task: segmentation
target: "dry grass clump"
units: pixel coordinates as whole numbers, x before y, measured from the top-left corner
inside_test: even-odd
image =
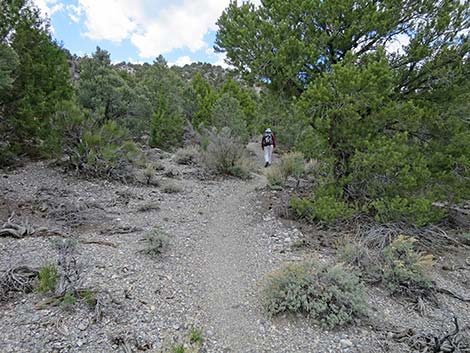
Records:
[[[183,188],[181,185],[174,182],[168,182],[163,185],[162,190],[165,193],[178,193],[183,192]]]
[[[197,164],[200,159],[200,151],[198,147],[196,146],[187,146],[189,147],[182,148],[177,150],[175,154],[174,159],[177,164],[188,165],[190,165]]]
[[[268,185],[270,188],[275,190],[280,189],[284,186],[287,179],[281,169],[278,165],[272,165],[266,172],[267,182],[268,180]]]

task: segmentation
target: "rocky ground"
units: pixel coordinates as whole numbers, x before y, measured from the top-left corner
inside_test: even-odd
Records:
[[[408,345],[390,339],[392,333],[378,330],[371,322],[379,322],[398,328],[418,328],[424,332],[444,332],[452,327],[452,314],[458,315],[461,330],[470,324],[470,304],[445,295],[439,295],[439,306],[429,306],[424,316],[411,308],[407,302],[387,297],[387,292],[379,288],[369,288],[371,319],[345,329],[325,332],[304,317],[287,317],[269,318],[262,310],[259,293],[264,277],[287,261],[297,261],[308,256],[327,262],[334,261],[331,249],[322,246],[301,250],[292,245],[316,235],[301,231],[298,224],[280,220],[266,201],[271,193],[266,187],[266,180],[261,171],[248,181],[233,179],[203,180],[197,167],[176,165],[167,154],[161,161],[165,169],[159,172],[160,186],[135,186],[97,180],[89,181],[69,176],[46,162],[31,163],[16,170],[0,174],[0,220],[5,221],[14,212],[16,220],[56,231],[61,235],[31,236],[22,238],[0,237],[0,271],[23,265],[35,268],[57,262],[57,242],[69,237],[77,240],[76,256],[80,271],[81,286],[97,291],[103,314],[99,317],[83,303],[77,303],[71,310],[49,305],[40,311],[37,306],[49,296],[35,292],[17,295],[0,305],[0,352],[151,352],[172,351],[201,352],[399,352],[413,351]],[[470,267],[464,263],[468,253],[457,252],[439,258],[435,267],[439,268],[450,259],[459,265],[452,271],[436,271],[433,275],[437,282],[463,295],[468,295],[470,284]],[[169,247],[159,255],[150,255],[143,252],[148,245],[142,240],[145,233],[157,228],[169,235]],[[189,335],[201,329],[202,343],[190,343]],[[168,193],[168,185],[180,192]]]

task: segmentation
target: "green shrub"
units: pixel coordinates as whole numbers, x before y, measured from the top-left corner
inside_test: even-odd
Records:
[[[320,196],[320,197],[311,199],[305,198],[298,198],[294,197],[289,200],[289,207],[296,217],[301,219],[305,219],[310,221],[315,220],[322,221],[328,223],[332,223],[338,220],[351,218],[355,212],[346,203],[340,200],[338,201],[334,196]]]
[[[364,288],[357,276],[339,266],[329,268],[311,261],[307,261],[299,264],[288,264],[279,270],[272,273],[268,276],[267,283],[263,291],[263,305],[269,314],[274,315],[285,312],[306,314],[324,327],[331,328],[348,324],[360,317],[366,315],[367,305]]]
[[[65,106],[56,114],[55,121],[60,134],[62,151],[68,159],[66,163],[68,168],[80,174],[109,178],[126,179],[131,177],[131,173],[126,168],[131,165],[137,158],[139,154],[137,147],[129,138],[128,131],[119,126],[116,121],[110,120],[101,123],[102,118],[94,116],[89,113],[82,113],[73,103]]]
[[[327,223],[331,223],[337,220],[348,219],[352,217],[355,211],[349,207],[344,201],[337,199],[331,196],[323,196],[316,199],[314,203],[315,211],[315,218],[319,220]]]
[[[72,293],[68,292],[67,292],[62,298],[59,304],[60,308],[64,310],[71,310],[76,303],[76,298]]]
[[[146,248],[140,251],[146,254],[153,255],[160,255],[169,245],[169,236],[162,229],[156,228],[152,230],[145,233],[143,240],[146,244]]]
[[[423,226],[441,220],[445,215],[444,210],[437,208],[432,205],[432,200],[422,197],[405,198],[398,196],[388,198],[382,198],[374,201],[369,205],[376,211],[375,219],[380,222],[401,221],[414,224],[418,226]]]
[[[289,201],[289,209],[292,211],[295,218],[308,220],[310,221],[314,219],[314,213],[315,211],[313,202],[311,199],[305,198],[292,197]]]
[[[179,164],[186,165],[196,164],[200,157],[200,153],[198,148],[195,146],[191,146],[183,148],[177,150],[174,157],[175,162]]]
[[[383,278],[389,289],[394,293],[402,293],[409,294],[415,291],[429,290],[432,286],[432,282],[424,273],[424,269],[432,265],[433,261],[432,255],[425,255],[416,251],[415,246],[416,239],[411,237],[401,235],[384,249],[383,253],[385,261],[384,267]]]
[[[51,292],[55,290],[59,277],[58,270],[56,265],[48,265],[41,268],[39,272],[37,285],[36,286],[37,291],[42,293]]]
[[[80,293],[80,296],[83,301],[84,299],[84,301],[89,308],[93,309],[96,307],[97,303],[97,293],[94,291],[90,289],[87,289]]]
[[[192,343],[201,344],[203,341],[203,333],[202,329],[195,328],[191,328],[190,332],[189,333],[189,339],[190,343]]]
[[[209,141],[207,148],[203,155],[203,159],[206,167],[212,173],[220,175],[229,175],[237,177],[246,178],[250,176],[250,164],[246,160],[244,148],[240,143],[237,138],[233,137],[230,129],[225,127],[219,131],[215,129],[210,130],[206,130],[207,137]]]
[[[186,350],[185,349],[183,344],[179,344],[177,345],[173,345],[171,348],[171,353],[185,353]]]
[[[0,141],[0,168],[14,165],[17,159],[17,155],[13,152],[8,144],[2,144]]]

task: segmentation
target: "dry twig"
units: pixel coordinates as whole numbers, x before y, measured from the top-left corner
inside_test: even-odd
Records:
[[[30,268],[26,266],[20,266],[7,270],[0,278],[0,302],[8,299],[10,292],[21,292],[25,293],[33,291],[34,282],[38,276],[39,272],[37,270]]]

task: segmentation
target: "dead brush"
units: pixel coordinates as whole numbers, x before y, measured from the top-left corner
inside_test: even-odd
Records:
[[[395,332],[392,337],[395,341],[405,343],[414,351],[423,352],[433,352],[446,353],[450,352],[461,353],[470,353],[470,337],[468,333],[468,328],[461,328],[458,321],[458,318],[454,315],[453,320],[454,329],[450,332],[444,328],[439,332],[421,332],[414,329],[407,329],[399,332]]]
[[[26,266],[20,266],[15,268],[11,268],[3,273],[0,277],[0,302],[4,302],[11,298],[13,293],[28,293],[33,291],[36,280],[39,274],[39,271]]]

